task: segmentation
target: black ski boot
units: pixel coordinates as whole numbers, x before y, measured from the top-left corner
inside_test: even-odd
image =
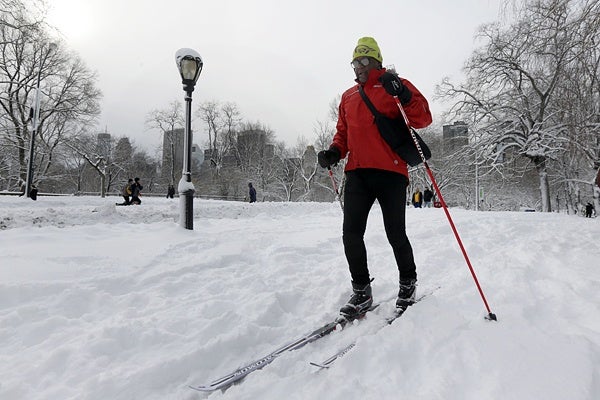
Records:
[[[401,309],[405,309],[410,305],[414,304],[415,300],[416,288],[417,279],[400,279],[399,284],[399,290],[398,297],[396,303],[396,307]]]
[[[372,291],[370,283],[364,284],[357,284],[352,281],[353,293],[349,300],[340,310],[340,314],[349,320],[357,318],[363,314],[366,313],[373,303]]]

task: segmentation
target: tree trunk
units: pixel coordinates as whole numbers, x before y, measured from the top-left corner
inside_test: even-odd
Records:
[[[106,197],[106,188],[105,186],[106,178],[104,174],[102,174],[100,175],[101,179],[101,197],[104,198]]]
[[[546,157],[535,157],[533,159],[535,166],[537,172],[539,177],[540,185],[541,202],[542,212],[551,212],[550,193],[546,163]]]

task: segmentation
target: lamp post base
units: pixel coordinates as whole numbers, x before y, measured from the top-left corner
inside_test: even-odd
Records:
[[[178,188],[180,207],[179,225],[186,229],[193,230],[193,201],[195,192],[195,188],[192,182],[187,182],[183,177],[179,183]]]

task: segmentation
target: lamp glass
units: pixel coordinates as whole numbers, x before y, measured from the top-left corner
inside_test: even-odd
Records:
[[[181,61],[181,74],[183,79],[193,81],[195,80],[197,72],[197,64],[195,59],[191,58],[183,58]]]

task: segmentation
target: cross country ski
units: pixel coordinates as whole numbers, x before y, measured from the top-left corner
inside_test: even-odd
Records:
[[[253,372],[261,369],[272,362],[276,358],[287,352],[296,350],[329,334],[336,330],[344,328],[353,321],[363,318],[367,312],[372,311],[378,307],[380,303],[372,305],[366,312],[355,318],[349,319],[341,316],[309,333],[287,343],[268,354],[232,372],[205,385],[194,386],[190,386],[192,389],[204,392],[210,392],[221,389],[223,390],[240,381]]]
[[[316,366],[322,369],[324,368],[328,368],[338,359],[342,357],[352,350],[356,345],[356,341],[354,341],[348,345],[340,350],[330,357],[325,360],[321,362],[310,362],[311,365]],[[405,307],[397,308],[394,312],[392,316],[386,318],[386,324],[380,327],[382,328],[393,323],[397,319],[402,316],[409,306]],[[431,293],[428,293],[423,295],[416,299],[413,305],[421,300]]]

